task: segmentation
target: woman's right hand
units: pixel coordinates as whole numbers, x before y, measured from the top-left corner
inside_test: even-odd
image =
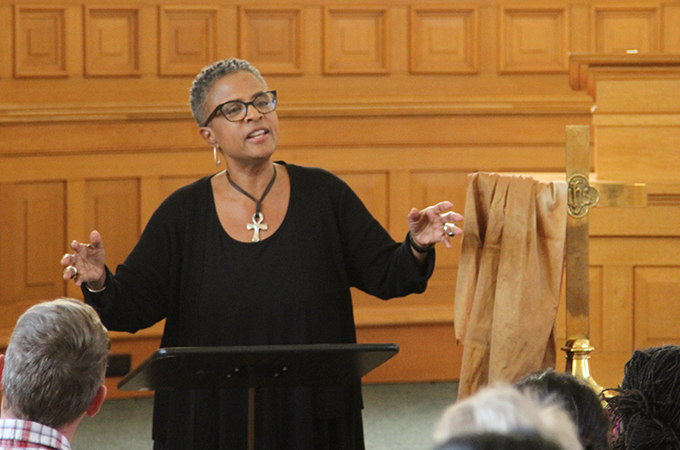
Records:
[[[80,286],[85,282],[91,290],[98,290],[103,289],[106,281],[105,258],[105,252],[104,247],[100,233],[95,230],[91,232],[89,244],[83,244],[75,240],[70,244],[75,253],[66,253],[61,260],[61,265],[65,267],[63,274],[64,280],[73,279],[77,287]]]

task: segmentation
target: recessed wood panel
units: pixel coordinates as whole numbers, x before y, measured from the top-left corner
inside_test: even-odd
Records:
[[[501,13],[501,30],[499,34],[500,64],[500,72],[566,72],[568,68],[569,35],[568,30],[568,11],[566,7],[549,8],[536,6],[523,8],[511,7],[503,7]]]
[[[324,72],[328,74],[380,74],[389,72],[389,34],[388,9],[356,8],[325,8],[324,23]]]
[[[680,345],[680,329],[678,325],[680,321],[680,267],[637,267],[635,271],[635,348],[642,348],[670,344]]]
[[[655,5],[625,6],[613,5],[593,6],[592,36],[594,40],[593,45],[593,51],[600,53],[625,53],[629,51],[635,51],[639,53],[653,53],[661,51],[660,30],[660,8]]]
[[[124,180],[92,180],[86,182],[86,218],[85,222],[88,232],[95,229],[99,231],[105,245],[107,266],[114,272],[117,265],[123,262],[138,240],[140,233],[139,192],[139,182],[135,179],[128,179]]]
[[[241,7],[240,12],[239,34],[240,38],[240,57],[251,62],[264,74],[298,74],[302,72],[301,63],[302,25],[303,21],[301,8],[267,8],[261,7],[255,8]]]
[[[183,7],[160,7],[160,75],[180,75],[195,76],[201,69],[217,60],[217,42],[218,12],[217,8]]]
[[[139,39],[139,9],[132,9],[87,8],[85,15],[85,65],[86,75],[95,76],[113,76],[138,75],[140,70],[139,61],[140,44]]]
[[[58,7],[28,7],[16,6],[14,19],[15,35],[15,76],[20,77],[61,77],[67,75],[66,58],[66,9]]]
[[[412,7],[410,18],[410,72],[415,73],[474,73],[478,71],[478,55],[479,51],[478,32],[478,10],[476,6],[466,7],[447,8],[441,7]]]
[[[31,305],[41,300],[48,300],[60,297],[65,294],[65,283],[62,278],[62,270],[59,262],[66,250],[65,244],[65,188],[63,182],[35,182],[33,183],[3,184],[0,188],[0,327],[12,329],[18,316]]]

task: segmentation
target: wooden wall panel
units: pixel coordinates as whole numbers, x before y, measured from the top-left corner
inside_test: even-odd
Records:
[[[0,273],[0,348],[20,312],[37,300],[62,295],[81,296],[72,283],[62,283],[59,262],[71,239],[86,240],[92,227],[102,230],[112,264],[123,260],[158,204],[177,188],[218,170],[190,115],[186,94],[197,71],[217,59],[234,56],[251,59],[280,95],[281,140],[276,158],[292,163],[324,167],[347,180],[396,240],[405,238],[408,210],[449,198],[462,213],[468,173],[476,171],[559,172],[564,168],[564,126],[591,123],[593,98],[570,87],[565,60],[569,52],[596,51],[680,52],[677,25],[680,9],[674,2],[624,0],[619,2],[551,0],[547,3],[471,0],[461,4],[425,1],[292,0],[263,7],[257,0],[228,4],[130,0],[121,5],[85,1],[0,1]],[[661,273],[673,279],[680,251],[679,187],[674,187],[676,159],[662,159],[644,172],[655,172],[651,207],[644,212],[594,209],[591,222],[591,267],[593,374],[603,384],[615,383],[634,346],[657,342],[667,329],[636,329],[654,316],[647,312],[664,301],[641,287],[663,285]],[[355,313],[360,341],[397,341],[403,348],[394,365],[372,375],[371,381],[419,381],[457,378],[461,351],[453,335],[453,306],[459,248],[438,250],[436,268],[425,294],[384,302],[357,292]],[[660,85],[658,93],[639,98],[633,88],[615,97],[635,114],[600,116],[601,133],[626,137],[617,175],[628,173],[638,179],[641,172],[633,155],[654,150],[654,143],[640,141],[616,128],[624,121],[638,121],[641,127],[652,126],[640,115],[648,104],[676,106]],[[113,332],[115,352],[132,352],[136,363],[146,356],[162,334],[161,324],[134,335]],[[656,117],[653,125],[669,144],[678,144],[663,128],[678,122],[670,113]],[[39,257],[19,262],[28,245],[46,247]],[[561,307],[557,332],[564,334],[564,313]],[[622,105],[597,104],[600,112]],[[27,279],[26,270],[46,278]],[[619,90],[614,79],[605,89]]]
[[[412,7],[410,17],[410,72],[415,73],[476,73],[479,68],[479,63],[478,10],[477,6],[463,7]]]
[[[240,11],[239,32],[240,56],[254,64],[264,75],[275,74],[302,74],[303,39],[304,35],[302,30],[303,20],[303,10],[299,8],[260,7],[256,8],[242,7]]]
[[[390,72],[389,57],[389,13],[387,9],[377,8],[333,8],[329,7],[325,9],[324,22],[324,70],[326,74],[383,74]]]
[[[35,6],[25,7],[16,5],[15,10],[15,76],[20,77],[59,77],[68,75],[66,54],[67,50],[67,21],[66,7],[39,7]]]
[[[500,72],[565,72],[568,66],[569,20],[567,7],[549,7],[536,5],[529,7],[504,7],[501,12],[501,31],[499,35]]]
[[[86,218],[84,235],[89,243],[89,231],[95,229],[99,231],[105,244],[107,264],[113,271],[118,264],[123,262],[138,240],[140,233],[140,226],[139,181],[134,179],[126,180],[88,180],[86,184]]]
[[[213,7],[187,7],[161,6],[160,11],[160,75],[189,76],[194,76],[204,67],[219,59],[217,45],[219,41],[218,30],[221,25],[218,18],[218,9]]]
[[[94,7],[88,7],[85,11],[85,74],[91,76],[131,76],[140,74],[140,21],[138,8],[123,8],[117,9]]]
[[[635,282],[635,337],[635,348],[643,348],[671,344],[680,345],[680,331],[677,326],[680,321],[680,267],[636,267],[634,272]]]
[[[47,298],[55,298],[64,294],[64,284],[58,264],[64,252],[65,226],[65,186],[60,182],[28,183],[6,184],[0,187],[0,295],[2,299],[0,303],[0,328],[5,336],[12,329],[19,314],[34,302]]]
[[[642,4],[627,5],[594,5],[593,10],[593,48],[595,52],[604,53],[624,53],[628,51],[636,51],[640,53],[652,53],[662,51],[660,20],[660,9],[658,5]]]

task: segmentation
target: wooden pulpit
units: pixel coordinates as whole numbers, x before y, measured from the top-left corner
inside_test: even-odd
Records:
[[[680,205],[680,55],[645,55],[632,53],[616,55],[574,54],[570,56],[570,83],[573,88],[587,90],[594,100],[592,126],[594,155],[579,163],[586,173],[580,173],[599,191],[599,199],[612,208],[591,208],[584,216],[591,229],[585,235],[590,244],[590,259],[581,260],[580,285],[586,288],[585,297],[575,303],[567,298],[567,338],[582,336],[591,340],[595,349],[592,370],[599,384],[605,387],[616,387],[622,379],[624,365],[636,348],[680,342],[674,294],[680,294],[680,261],[671,254],[679,231]],[[589,285],[595,289],[595,295],[587,293]],[[591,174],[587,169],[591,162],[594,170]],[[648,206],[644,208],[629,208],[629,206]],[[588,149],[589,143],[579,145]]]

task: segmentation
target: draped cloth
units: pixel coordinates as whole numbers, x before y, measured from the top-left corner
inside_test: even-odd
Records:
[[[540,182],[530,177],[489,173],[475,173],[469,175],[461,253],[455,297],[455,330],[457,342],[464,345],[460,384],[458,398],[467,397],[484,385],[500,382],[512,383],[528,373],[554,366],[556,357],[554,327],[559,300],[565,257],[567,206],[567,182]]]

